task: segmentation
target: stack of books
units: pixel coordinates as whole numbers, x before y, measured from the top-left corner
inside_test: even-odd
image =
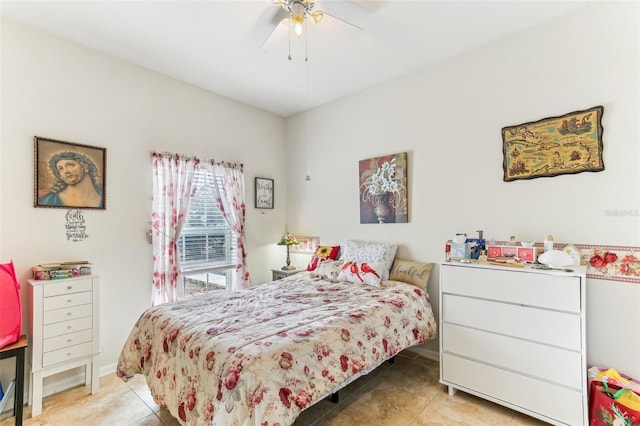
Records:
[[[91,269],[90,262],[85,260],[81,260],[77,261],[71,261],[55,263],[43,263],[32,268],[33,279],[38,280],[51,280],[77,277],[83,275],[91,275]]]

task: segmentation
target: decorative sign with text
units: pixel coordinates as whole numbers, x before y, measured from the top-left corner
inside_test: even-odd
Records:
[[[65,225],[67,240],[75,242],[79,242],[89,237],[89,236],[86,232],[86,226],[84,217],[82,211],[79,209],[69,209],[66,215],[66,225]]]
[[[264,209],[274,209],[274,183],[273,179],[256,177],[255,180],[255,208]]]

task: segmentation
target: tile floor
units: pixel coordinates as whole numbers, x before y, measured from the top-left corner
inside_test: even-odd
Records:
[[[406,351],[397,356],[394,364],[386,363],[370,374],[355,381],[340,392],[340,401],[337,405],[327,400],[321,401],[302,413],[293,425],[297,426],[420,426],[443,425],[540,426],[546,423],[476,397],[460,392],[453,397],[449,397],[445,386],[438,383],[439,375],[439,364]],[[112,374],[101,378],[100,392],[95,395],[90,395],[88,386],[80,386],[46,397],[43,402],[43,413],[35,418],[31,418],[31,408],[25,405],[23,425],[59,426],[130,425],[180,425],[167,410],[160,407],[154,402],[142,376],[138,375],[126,383]],[[5,413],[0,419],[0,426],[14,425],[14,418]]]

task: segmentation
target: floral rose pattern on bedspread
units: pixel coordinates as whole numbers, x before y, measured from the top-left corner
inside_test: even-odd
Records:
[[[286,426],[293,423],[301,411],[324,396],[352,375],[374,366],[404,349],[436,338],[436,325],[427,294],[416,287],[405,285],[381,288],[360,284],[326,281],[305,271],[285,279],[236,292],[217,292],[151,308],[139,318],[122,350],[118,364],[118,375],[125,380],[137,373],[145,374],[152,395],[158,404],[166,407],[183,425],[212,424],[218,426]]]

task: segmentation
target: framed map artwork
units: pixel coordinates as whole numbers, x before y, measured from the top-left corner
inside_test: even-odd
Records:
[[[603,129],[601,122],[604,108],[600,105],[586,110],[569,113],[562,116],[547,118],[537,121],[502,128],[504,181],[509,181],[587,172],[596,172],[604,170],[602,133]]]

